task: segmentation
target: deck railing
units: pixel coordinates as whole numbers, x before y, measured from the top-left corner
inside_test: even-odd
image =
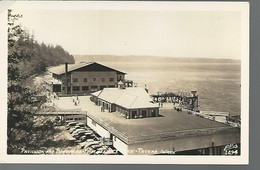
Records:
[[[87,112],[87,116],[93,120],[101,126],[112,134],[113,134],[120,139],[126,143],[128,143],[128,137],[121,132],[114,128],[112,126],[105,122],[101,119],[98,118]]]
[[[149,141],[153,140],[153,141],[157,140],[168,139],[179,137],[189,136],[204,135],[216,133],[225,132],[232,132],[241,130],[239,128],[229,127],[217,127],[219,128],[214,128],[198,129],[190,130],[178,131],[174,131],[159,133],[146,135],[130,137],[128,139],[128,143],[136,143],[140,142]]]
[[[146,135],[136,136],[127,137],[126,135],[119,131],[115,129],[105,122],[98,118],[90,114],[87,114],[88,118],[89,117],[96,122],[101,126],[117,137],[123,141],[128,144],[130,144],[147,141],[152,141],[165,139],[169,139],[179,137],[189,136],[204,135],[216,133],[227,132],[233,132],[241,130],[239,128],[229,127],[219,127],[215,128],[197,129],[180,131],[172,131],[160,133],[150,134]]]
[[[82,115],[86,115],[86,111],[75,110],[72,110],[68,111],[47,111],[37,112],[36,115],[69,115],[67,114],[80,115],[78,114]]]
[[[37,113],[40,114],[44,114],[48,115],[57,114],[61,115],[64,114],[70,114],[68,113],[75,114],[86,114],[89,118],[93,120],[110,133],[115,135],[118,138],[127,144],[130,144],[147,141],[152,141],[170,139],[179,137],[190,136],[205,135],[219,133],[223,133],[228,132],[230,133],[240,131],[240,128],[230,127],[219,127],[215,128],[197,129],[188,130],[180,131],[171,131],[160,133],[150,134],[138,136],[131,136],[129,137],[124,134],[113,127],[109,124],[105,122],[101,119],[85,111],[72,111],[74,112],[69,111],[65,111],[63,112],[59,111],[57,112],[47,112]]]

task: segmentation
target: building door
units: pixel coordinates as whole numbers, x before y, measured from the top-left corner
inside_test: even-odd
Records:
[[[155,110],[153,108],[151,111],[151,117],[155,117],[156,115]]]
[[[141,112],[142,117],[146,117],[146,110],[142,110],[142,114]]]
[[[132,118],[135,118],[137,115],[137,111],[132,111]]]
[[[71,94],[71,87],[69,87],[71,86],[67,87],[67,94]]]

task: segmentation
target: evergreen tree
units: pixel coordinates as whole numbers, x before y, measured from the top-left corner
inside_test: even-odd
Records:
[[[48,118],[40,118],[40,123],[35,120],[40,117],[35,115],[35,114],[41,107],[44,101],[36,100],[36,94],[41,92],[39,86],[38,88],[28,87],[25,82],[34,75],[46,71],[46,67],[61,64],[65,62],[74,63],[74,58],[60,46],[47,45],[43,43],[39,44],[34,38],[34,34],[30,35],[29,31],[21,28],[22,27],[15,22],[23,15],[16,14],[12,14],[12,10],[8,10],[8,98],[7,143],[7,154],[20,153],[25,149],[36,149],[49,144],[53,139],[55,131],[52,121]]]
[[[11,9],[8,12],[8,117],[7,124],[8,128],[7,135],[8,139],[7,142],[8,148],[8,153],[19,153],[19,149],[26,147],[26,145],[30,144],[32,135],[33,121],[34,118],[33,115],[38,108],[40,103],[35,101],[34,96],[37,93],[33,91],[28,87],[22,85],[22,81],[26,80],[29,75],[23,75],[21,69],[20,64],[31,59],[34,55],[34,45],[30,42],[30,38],[27,32],[22,29],[21,30],[21,26],[14,23],[22,16],[20,15],[12,14]]]

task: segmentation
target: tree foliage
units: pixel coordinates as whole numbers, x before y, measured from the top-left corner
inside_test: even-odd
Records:
[[[66,62],[74,63],[73,57],[60,46],[55,47],[50,45],[40,44],[34,40],[34,35],[30,35],[29,32],[21,28],[22,27],[15,22],[23,15],[13,14],[10,9],[8,12],[8,100],[7,141],[7,151],[9,154],[14,153],[21,153],[21,150],[25,149],[40,147],[40,143],[44,143],[44,139],[46,138],[46,134],[51,134],[53,123],[50,121],[45,121],[45,123],[40,125],[36,125],[35,120],[36,119],[35,114],[42,105],[42,101],[36,100],[37,91],[32,88],[25,86],[22,82],[27,80],[31,75],[38,74],[43,71],[45,71],[47,66],[56,65]]]

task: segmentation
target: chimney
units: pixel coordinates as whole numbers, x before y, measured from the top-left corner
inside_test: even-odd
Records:
[[[67,92],[68,88],[68,62],[65,62],[65,93],[68,94],[68,90]]]
[[[68,69],[68,62],[65,62],[65,75],[67,75]]]

